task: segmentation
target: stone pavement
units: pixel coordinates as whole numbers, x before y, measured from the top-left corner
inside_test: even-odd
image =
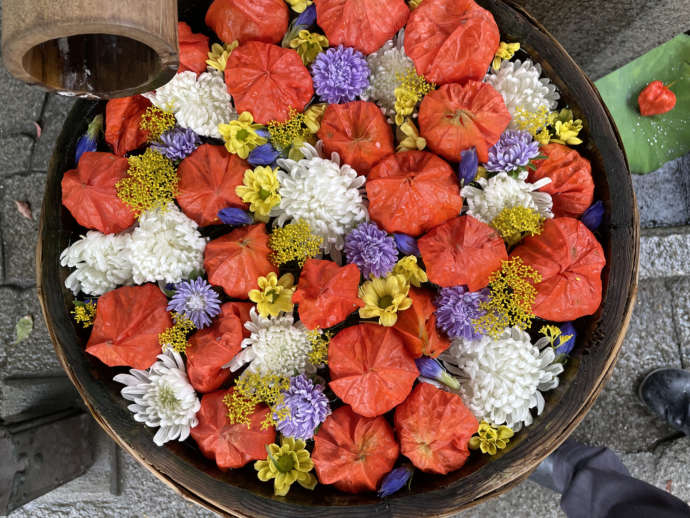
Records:
[[[666,366],[690,368],[690,260],[686,259],[690,243],[690,155],[673,161],[652,174],[633,177],[643,227],[638,298],[628,334],[612,378],[574,436],[586,443],[609,446],[619,453],[632,474],[690,501],[690,474],[686,465],[690,452],[690,438],[675,439],[671,429],[651,417],[637,401],[634,389],[641,377],[652,368]],[[0,124],[0,306],[0,417],[15,414],[48,397],[76,396],[56,359],[35,295],[34,252],[44,181],[54,142],[73,101],[18,83],[0,66],[0,96],[4,101]],[[690,3],[685,0],[631,0],[601,3],[595,0],[522,0],[523,4],[557,37],[594,80],[686,29],[690,16]],[[158,516],[202,517],[214,515],[183,500],[136,463],[130,456],[116,449],[104,433],[98,432],[96,463],[83,476],[9,514],[11,518],[110,516],[125,517]],[[457,516],[462,517],[540,517],[561,516],[556,495],[528,481],[506,494]],[[36,323],[29,340],[13,345],[16,320],[29,313]],[[120,495],[111,494],[112,470],[119,460]],[[15,201],[29,203],[31,220],[18,213]],[[39,139],[35,122],[42,128]]]

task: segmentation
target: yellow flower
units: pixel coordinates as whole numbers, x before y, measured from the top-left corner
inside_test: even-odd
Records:
[[[559,139],[553,139],[554,142],[571,145],[577,145],[582,143],[582,140],[577,137],[577,136],[582,129],[582,121],[578,119],[565,122],[558,120],[555,123],[555,132]]]
[[[300,151],[300,147],[306,142],[313,144],[317,141],[313,134],[319,129],[321,116],[325,110],[325,105],[320,104],[311,108],[304,113],[297,112],[294,108],[290,108],[288,121],[280,122],[274,120],[269,122],[267,126],[273,145],[280,150],[284,151],[288,151],[288,157],[296,161],[304,158]]]
[[[301,219],[296,222],[280,227],[274,228],[268,243],[269,248],[273,251],[270,255],[271,262],[277,266],[293,261],[297,261],[298,265],[302,268],[307,258],[314,257],[319,253],[320,247],[323,241],[322,237],[312,234],[309,224],[305,220]]]
[[[409,0],[409,8],[412,10],[416,9],[421,4],[423,0]]]
[[[326,109],[328,103],[320,103],[310,106],[304,113],[304,123],[310,133],[314,134],[318,132],[320,128],[321,120]]]
[[[238,119],[226,124],[219,124],[218,129],[225,143],[226,149],[231,153],[237,154],[240,158],[245,159],[254,148],[267,142],[267,140],[257,134],[256,130],[262,127],[258,124],[254,124],[253,116],[248,112],[243,112]]]
[[[161,109],[155,106],[149,106],[141,116],[139,126],[141,130],[149,132],[148,133],[147,141],[152,142],[158,140],[162,134],[174,128],[176,124],[176,119],[173,113]]]
[[[417,128],[410,118],[408,118],[397,128],[396,133],[398,137],[399,143],[395,151],[422,150],[426,147],[426,140],[420,136]]]
[[[258,282],[259,289],[250,290],[248,295],[251,301],[256,303],[258,312],[262,317],[277,316],[281,312],[291,312],[293,308],[292,297],[295,290],[293,275],[289,273],[282,275],[279,280],[274,272],[270,272],[266,277],[259,277]]]
[[[547,126],[552,124],[554,113],[549,111],[547,105],[540,105],[535,112],[529,112],[521,106],[517,107],[513,120],[518,129],[528,131],[533,137]]]
[[[497,451],[505,448],[514,434],[513,430],[506,426],[502,425],[496,428],[483,420],[479,425],[478,434],[472,437],[469,442],[469,448],[475,450],[479,448],[483,454],[495,455]]]
[[[75,300],[74,303],[74,308],[71,312],[74,317],[75,322],[82,324],[83,328],[87,328],[93,325],[96,315],[96,304],[92,300],[85,303]]]
[[[279,496],[285,496],[293,483],[297,482],[306,489],[313,490],[317,483],[317,479],[311,471],[314,467],[304,440],[286,437],[282,437],[280,446],[274,443],[266,447],[268,455],[266,460],[256,461],[254,465],[259,479],[264,482],[274,479],[274,495]]]
[[[174,322],[173,326],[167,329],[158,335],[159,343],[164,351],[170,348],[180,353],[185,352],[189,344],[186,338],[190,332],[196,328],[195,324],[183,314],[174,312],[171,315]]]
[[[407,309],[411,306],[412,302],[408,295],[410,285],[408,280],[403,275],[391,274],[383,278],[375,278],[364,283],[359,289],[359,297],[366,305],[359,309],[359,317],[364,318],[379,317],[379,324],[388,327],[393,326],[397,320],[397,312]]]
[[[290,48],[295,49],[301,58],[305,66],[310,65],[323,50],[329,46],[329,41],[324,35],[317,33],[312,33],[307,30],[299,30],[297,37],[293,38],[289,43]]]
[[[208,58],[206,61],[207,65],[221,72],[224,72],[229,57],[233,50],[239,46],[238,39],[232,42],[223,46],[215,42],[208,53]]]
[[[412,286],[420,287],[422,282],[423,283],[428,281],[428,277],[424,270],[419,267],[417,263],[417,258],[412,255],[404,257],[398,261],[393,269],[392,273],[395,274],[404,276]]]
[[[126,177],[117,182],[116,186],[117,196],[124,202],[139,216],[142,212],[156,208],[167,210],[168,205],[177,194],[178,183],[179,179],[174,163],[168,158],[149,147],[142,155],[128,157],[128,169]]]
[[[512,43],[500,42],[499,48],[496,53],[492,63],[493,70],[499,70],[502,61],[511,59],[515,53],[520,49],[520,43]]]
[[[481,178],[488,178],[488,173],[485,167],[479,165],[474,180],[477,180]]]
[[[227,416],[231,424],[245,424],[249,429],[251,425],[251,417],[257,405],[262,403],[268,406],[271,410],[261,424],[261,430],[274,426],[282,420],[288,417],[289,410],[282,404],[284,400],[284,393],[290,388],[290,378],[270,373],[250,373],[245,371],[242,375],[236,378],[233,392],[224,396],[223,401],[227,409]]]
[[[545,126],[543,129],[534,136],[535,140],[542,146],[548,144],[551,140],[551,135],[549,131]]]
[[[394,90],[395,98],[395,111],[396,113],[395,122],[398,126],[402,125],[407,117],[412,114],[418,102],[427,94],[435,88],[434,84],[427,81],[423,76],[418,74],[412,65],[405,74],[397,74],[396,78],[400,81],[400,86]]]
[[[259,166],[252,170],[246,169],[243,179],[243,185],[237,186],[235,190],[236,194],[246,203],[250,203],[250,211],[254,213],[255,218],[260,221],[268,221],[271,209],[280,203],[282,197],[278,194],[279,182],[277,176],[277,167],[275,170],[268,166]]]
[[[564,344],[571,339],[573,335],[562,335],[561,329],[556,326],[552,325],[546,325],[539,328],[539,333],[545,336],[549,341],[551,346],[555,348],[560,346]],[[557,337],[559,340],[558,345],[555,344]]]
[[[541,234],[544,218],[534,209],[521,206],[505,207],[490,223],[507,243],[509,246],[513,246],[520,242],[526,233],[532,236]]]
[[[308,6],[312,5],[313,1],[311,0],[285,0],[290,6],[292,10],[298,13],[302,13]]]
[[[312,346],[312,350],[309,354],[309,360],[311,364],[317,367],[322,367],[328,364],[328,350],[331,338],[333,336],[331,332],[322,333],[318,328],[312,330],[308,333],[309,339]]]

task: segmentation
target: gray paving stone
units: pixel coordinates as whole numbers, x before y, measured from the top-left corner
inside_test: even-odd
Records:
[[[663,280],[651,280],[640,282],[637,301],[625,340],[611,378],[592,408],[574,433],[573,437],[588,444],[607,446],[620,452],[631,453],[645,450],[656,441],[672,434],[673,430],[654,416],[637,400],[636,391],[637,384],[644,374],[657,367],[680,367],[679,339],[675,331],[671,308],[675,294],[670,291]]]
[[[688,459],[690,459],[690,438],[681,438],[670,443],[664,446],[657,463],[655,486],[665,489],[686,502],[690,502],[690,470],[688,470]]]
[[[76,389],[67,376],[63,374],[58,376],[18,378],[0,379],[0,419],[5,419],[36,408],[48,408],[52,411],[57,411],[61,409],[80,405],[81,399]]]
[[[0,130],[4,133],[15,133],[22,130],[27,127],[27,123],[38,120],[40,116],[46,92],[39,87],[27,85],[11,76],[9,72],[2,66],[0,66],[0,99],[4,99],[3,108],[3,113],[0,119]]]
[[[19,290],[2,286],[0,290],[0,307],[4,308],[0,315],[0,349],[4,349],[4,362],[0,364],[0,377],[5,378],[13,376],[41,376],[62,375],[64,372],[56,357],[40,308],[36,293],[34,289]],[[15,345],[15,327],[18,320],[25,315],[31,315],[33,319],[33,331],[27,339]]]
[[[690,260],[687,255],[690,248],[690,226],[677,227],[643,230],[640,242],[639,280],[657,278],[683,276],[690,276]]]
[[[30,165],[30,159],[34,143],[33,139],[25,135],[14,135],[3,138],[0,138],[0,177],[27,171]]]
[[[632,175],[633,184],[637,199],[640,216],[640,224],[642,228],[685,225],[690,224],[690,153],[667,163],[658,170],[645,175]]]
[[[510,491],[466,511],[454,515],[455,518],[482,518],[491,517],[514,518],[533,518],[538,517],[542,518],[561,517],[566,516],[559,507],[560,495],[542,487],[528,480],[522,483]]]
[[[22,286],[31,286],[35,284],[35,249],[45,181],[45,173],[34,173],[26,176],[13,176],[0,181],[0,207],[2,222],[2,238],[5,270],[4,275],[5,283]],[[34,220],[27,219],[18,212],[14,200],[29,202]]]
[[[690,368],[690,278],[685,278],[668,280],[667,285],[671,291],[675,294],[673,301],[673,316],[675,328],[679,338],[682,365],[685,369]]]
[[[76,98],[66,97],[51,93],[48,97],[43,115],[41,119],[42,133],[41,138],[38,140],[32,157],[31,166],[33,170],[47,170],[49,165],[50,160],[55,142],[62,129],[66,117],[69,112],[76,101]]]

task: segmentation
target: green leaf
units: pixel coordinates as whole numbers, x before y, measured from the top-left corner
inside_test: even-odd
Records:
[[[681,34],[676,37],[599,80],[595,83],[614,119],[621,135],[632,173],[646,173],[656,170],[668,161],[686,154],[690,149],[690,35]],[[655,80],[659,80],[666,84],[677,81],[671,88],[677,98],[676,106],[670,112],[650,117],[640,116],[637,100],[638,95],[645,86]]]
[[[30,315],[26,315],[18,320],[15,329],[16,338],[14,343],[17,344],[24,340],[28,338],[31,333],[33,329],[33,319]]]

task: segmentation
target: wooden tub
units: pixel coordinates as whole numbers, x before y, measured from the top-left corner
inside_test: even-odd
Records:
[[[478,0],[493,13],[504,41],[519,41],[560,91],[563,99],[584,122],[583,144],[577,149],[592,162],[597,196],[605,202],[607,212],[601,229],[602,243],[608,262],[603,274],[603,304],[595,315],[578,321],[579,339],[557,389],[546,394],[546,409],[527,430],[517,435],[506,450],[493,457],[474,455],[462,469],[442,477],[417,472],[411,492],[403,491],[384,501],[371,494],[348,495],[321,484],[312,492],[294,486],[288,497],[274,497],[272,485],[259,482],[251,465],[239,470],[223,472],[201,455],[192,439],[182,443],[172,442],[159,449],[151,440],[155,431],[134,421],[120,392],[120,385],[112,381],[114,374],[126,369],[111,369],[83,351],[88,334],[74,324],[70,316],[73,297],[63,284],[68,271],[59,265],[59,253],[83,231],[61,204],[60,183],[63,173],[73,167],[75,144],[92,117],[104,109],[104,104],[80,100],[71,111],[56,145],[47,181],[37,251],[38,292],[57,355],[96,420],[114,440],[154,474],[185,497],[216,512],[232,516],[321,518],[338,517],[446,516],[504,492],[526,478],[538,463],[566,439],[586,414],[610,376],[628,324],[636,292],[639,239],[638,213],[623,147],[614,124],[592,83],[546,30],[515,4],[498,0]],[[203,31],[203,14],[209,2],[180,2],[181,19],[189,21],[195,31]]]

